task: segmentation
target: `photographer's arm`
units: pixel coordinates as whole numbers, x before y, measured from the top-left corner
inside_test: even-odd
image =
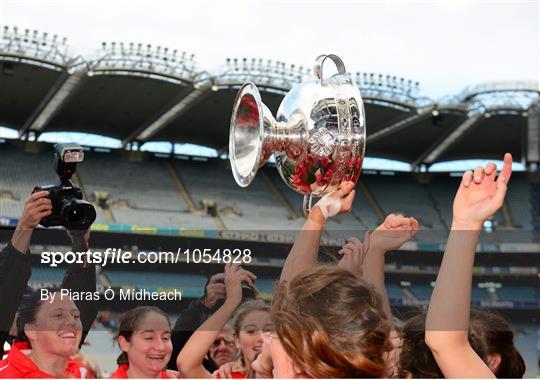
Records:
[[[0,254],[0,305],[2,305],[2,310],[0,313],[0,350],[3,349],[3,345],[9,335],[9,331],[22,298],[25,292],[31,272],[29,246],[32,233],[35,228],[42,218],[50,215],[52,208],[51,201],[47,198],[48,192],[42,191],[33,194],[26,200],[24,210],[10,241]]]
[[[452,226],[430,303],[426,321],[425,342],[431,350],[436,361],[444,376],[448,378],[461,377],[472,378],[476,377],[489,378],[495,377],[489,368],[472,348],[468,338],[471,296],[472,272],[476,247],[484,221],[492,215],[502,206],[511,174],[512,158],[510,154],[504,156],[504,168],[496,181],[496,164],[488,164],[485,169],[480,167],[475,170],[474,175],[470,171],[465,173],[454,201]]]
[[[73,292],[77,293],[84,292],[96,292],[96,269],[94,263],[87,263],[81,264],[75,263],[68,266],[62,284],[62,288],[69,289]],[[83,328],[83,336],[81,340],[82,344],[98,313],[98,306],[96,301],[86,300],[84,298],[74,301],[80,312],[81,321]],[[72,252],[86,252],[89,248],[89,243],[90,229],[81,231],[67,231],[73,243],[72,248]]]
[[[320,242],[326,218],[345,213],[351,210],[355,194],[353,181],[342,184],[340,188],[332,193],[325,196],[313,207],[309,216],[302,229],[299,233],[291,250],[285,262],[279,281],[284,281],[289,282],[300,272],[315,265],[318,257]]]
[[[254,274],[240,268],[235,264],[227,264],[225,268],[225,281],[227,296],[224,304],[194,332],[179,354],[177,360],[177,367],[182,377],[193,378],[212,378],[212,374],[205,369],[203,365],[204,359],[212,344],[223,327],[233,314],[236,309],[240,304],[242,299],[242,282],[252,283],[255,278]]]

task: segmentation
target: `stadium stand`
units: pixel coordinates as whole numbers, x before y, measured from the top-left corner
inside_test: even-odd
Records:
[[[522,286],[517,286],[510,285],[506,286],[502,286],[497,292],[500,300],[538,300],[538,296],[535,291],[534,288]]]
[[[263,176],[256,177],[251,187],[242,189],[235,184],[226,161],[215,159],[173,159],[174,176],[167,169],[169,159],[145,155],[142,160],[133,161],[120,152],[100,152],[95,150],[86,152],[86,159],[78,168],[78,176],[73,178],[75,183],[80,182],[87,197],[96,207],[97,223],[135,224],[146,226],[209,230],[220,229],[214,219],[219,218],[225,228],[230,230],[287,231],[293,237],[303,223],[302,197],[287,187],[273,168],[267,168]],[[365,175],[361,178],[352,212],[329,221],[326,234],[331,237],[344,238],[376,227],[385,214],[398,213],[414,216],[420,221],[422,228],[416,240],[427,243],[440,243],[445,241],[451,221],[452,198],[460,179],[442,174],[433,175],[428,185],[419,183],[412,174]],[[0,183],[0,216],[14,218],[20,216],[25,200],[35,185],[51,183],[55,176],[52,166],[52,155],[49,151],[25,152],[4,142],[0,154],[0,174],[3,179]],[[499,212],[493,218],[493,233],[483,233],[482,243],[518,242],[533,241],[532,210],[532,187],[525,176],[515,174],[508,192],[508,207],[514,226],[508,227],[503,214]],[[181,181],[194,205],[194,210],[189,206],[175,181],[174,175]],[[206,208],[207,203],[215,204],[215,216]]]
[[[0,193],[8,194],[11,199],[2,198],[0,203],[2,216],[15,217],[19,217],[23,209],[24,202],[31,193],[33,188],[38,185],[48,184],[55,178],[56,174],[53,169],[52,164],[52,155],[37,153],[25,153],[8,144],[2,144],[1,150],[0,169]]]
[[[149,159],[142,162],[133,162],[128,160],[120,155],[113,155],[93,151],[84,163],[77,167],[87,193],[105,192],[110,195],[109,202],[113,203],[125,201],[132,209],[157,210],[186,211],[187,207],[180,196],[173,198],[177,193],[172,180],[162,163],[155,159]]]
[[[174,160],[174,167],[177,174],[183,181],[198,207],[202,207],[203,201],[208,200],[215,201],[217,208],[226,227],[233,230],[291,230],[296,232],[301,225],[301,221],[292,221],[287,210],[269,189],[262,178],[256,177],[250,187],[241,189],[237,186],[229,169],[220,168],[215,160],[211,161],[192,161]]]
[[[32,274],[30,279],[30,283],[36,282],[37,283],[49,283],[53,284],[57,286],[61,284],[64,276],[65,269],[56,267],[56,268],[45,266],[36,266],[32,268]]]

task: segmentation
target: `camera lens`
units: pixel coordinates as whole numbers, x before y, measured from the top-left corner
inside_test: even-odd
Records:
[[[89,203],[74,197],[68,197],[70,196],[64,198],[62,210],[62,215],[64,222],[64,226],[69,229],[87,229],[94,221],[96,217],[96,213],[94,207]]]
[[[75,206],[75,207],[70,208],[66,215],[66,220],[68,220],[70,222],[76,222],[80,221],[83,216],[84,216],[84,212]]]

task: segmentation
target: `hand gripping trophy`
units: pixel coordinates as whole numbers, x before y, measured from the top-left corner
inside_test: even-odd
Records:
[[[235,100],[230,126],[229,145],[229,156],[233,174],[237,184],[244,188],[251,183],[260,167],[274,154],[277,168],[280,175],[287,185],[297,192],[304,195],[304,214],[310,213],[312,197],[320,197],[335,190],[342,182],[349,181],[356,183],[361,169],[365,152],[366,128],[364,108],[361,95],[355,82],[346,72],[344,64],[338,56],[332,54],[318,56],[314,68],[315,79],[295,85],[286,95],[281,103],[275,119],[262,100],[257,87],[251,82],[245,83],[241,88]],[[330,59],[335,63],[338,73],[329,78],[323,78],[323,65],[326,59]]]

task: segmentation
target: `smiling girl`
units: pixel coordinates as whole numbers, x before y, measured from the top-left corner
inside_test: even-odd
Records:
[[[0,378],[64,378],[69,377],[86,378],[86,370],[71,357],[78,353],[82,334],[82,327],[79,311],[74,302],[67,297],[61,297],[59,292],[54,292],[55,296],[52,302],[43,302],[38,292],[23,298],[17,320],[18,334],[17,340],[12,346],[6,359],[0,361]]]
[[[235,264],[226,264],[225,269],[226,298],[224,304],[192,335],[180,353],[177,359],[177,366],[183,376],[191,378],[210,378],[214,376],[204,368],[203,360],[217,336],[232,315],[236,312],[233,324],[235,332],[235,343],[239,352],[238,361],[230,371],[230,376],[234,378],[250,378],[255,377],[250,365],[261,350],[263,342],[262,335],[265,331],[272,331],[272,326],[269,307],[259,301],[249,301],[240,306],[242,299],[242,282],[246,282],[250,287],[254,287],[253,281],[257,276]],[[224,377],[219,371],[214,375],[219,378]]]
[[[165,368],[170,358],[173,349],[171,339],[171,327],[167,315],[159,308],[148,306],[139,306],[127,312],[120,322],[117,340],[122,353],[117,360],[119,367],[111,377],[116,378],[173,378],[177,375],[171,371],[166,371]]]

